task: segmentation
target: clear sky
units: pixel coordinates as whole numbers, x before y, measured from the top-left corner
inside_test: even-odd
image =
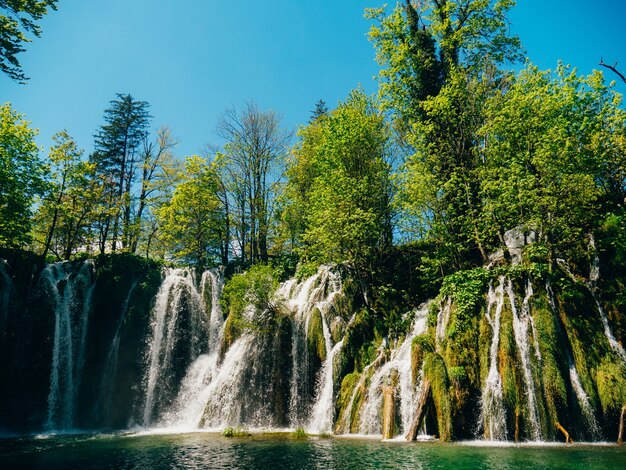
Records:
[[[205,144],[219,142],[214,132],[217,119],[226,107],[254,100],[262,110],[272,109],[282,114],[284,126],[294,128],[306,122],[317,99],[324,99],[331,108],[359,84],[369,93],[376,91],[374,51],[366,36],[370,25],[363,17],[363,8],[380,6],[385,0],[60,0],[58,12],[52,12],[42,21],[43,35],[28,46],[20,58],[26,75],[32,77],[27,85],[19,85],[0,74],[0,102],[9,101],[40,130],[39,144],[48,148],[55,132],[66,129],[88,153],[92,149],[94,132],[102,122],[103,112],[116,93],[130,93],[136,99],[150,102],[154,129],[168,124],[180,143],[176,154],[185,155],[199,152]],[[626,72],[626,0],[520,0],[511,14],[512,31],[520,36],[530,59],[543,69],[554,68],[559,58],[586,74],[596,67],[601,57]],[[626,86],[618,83],[617,88],[625,93]]]

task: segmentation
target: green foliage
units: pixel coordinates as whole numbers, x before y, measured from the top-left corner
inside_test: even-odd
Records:
[[[222,435],[225,437],[248,437],[252,435],[244,428],[240,427],[239,427],[227,427],[222,431]]]
[[[185,169],[182,179],[176,187],[170,200],[163,205],[158,212],[158,217],[161,223],[162,237],[170,248],[171,254],[178,260],[195,265],[201,270],[208,266],[215,265],[222,260],[223,241],[227,231],[227,216],[224,212],[219,196],[220,184],[215,165],[199,157],[195,156],[186,158]]]
[[[443,282],[441,290],[441,296],[445,297],[450,296],[454,299],[455,310],[452,322],[451,330],[453,331],[465,329],[465,325],[470,319],[474,317],[484,300],[484,296],[489,281],[493,275],[489,270],[482,268],[476,268],[471,270],[459,271],[446,277]]]
[[[350,410],[348,407],[350,400],[361,377],[361,374],[357,372],[353,372],[344,376],[342,380],[340,389],[337,397],[336,404],[337,416],[339,417],[338,424],[347,420],[348,424],[348,429],[339,431],[353,432],[353,426],[354,419],[357,415],[356,410],[357,412],[358,401],[356,398]]]
[[[30,241],[30,230],[32,219],[32,206],[35,197],[43,192],[45,188],[44,177],[45,167],[38,158],[38,148],[34,140],[37,132],[30,128],[30,123],[12,108],[10,104],[0,105],[0,246],[16,248],[23,246]]]
[[[307,438],[307,434],[303,427],[297,427],[293,433],[292,436],[294,439],[302,440],[300,439],[305,439]]]
[[[56,10],[58,0],[5,0],[0,3],[4,14],[0,16],[0,71],[15,81],[23,83],[28,79],[23,72],[17,56],[20,52],[24,52],[24,43],[32,41],[27,37],[29,33],[39,38],[41,34],[41,27],[36,23],[48,13],[48,9]]]
[[[389,202],[390,192],[389,167],[386,161],[388,153],[388,131],[383,116],[376,112],[372,102],[362,91],[358,90],[351,93],[347,100],[323,119],[318,119],[300,131],[301,141],[294,151],[294,158],[288,170],[289,182],[286,190],[291,197],[291,202],[301,218],[298,224],[302,229],[300,254],[305,265],[318,266],[322,263],[352,261],[359,267],[371,268],[378,250],[391,242],[390,211]]]
[[[563,348],[564,338],[559,334],[557,321],[545,297],[541,296],[535,299],[531,310],[535,323],[538,343],[541,354],[541,373],[537,380],[543,387],[543,391],[550,419],[546,424],[546,429],[553,429],[553,422],[561,422],[560,416],[566,417],[568,409],[567,391],[561,368],[560,360],[563,360]]]
[[[582,78],[561,65],[554,74],[540,71],[530,64],[515,79],[511,78],[507,90],[496,94],[486,102],[486,122],[480,133],[490,143],[485,149],[486,164],[480,171],[482,197],[484,201],[486,223],[493,222],[487,229],[495,236],[500,227],[524,226],[536,230],[549,250],[549,260],[554,262],[555,252],[565,257],[574,258],[587,255],[583,236],[594,226],[601,200],[620,198],[624,190],[615,181],[615,168],[623,165],[623,158],[605,148],[608,142],[618,143],[623,138],[626,113],[619,108],[618,98],[603,82],[600,72]],[[607,125],[608,122],[621,122],[621,125]]]
[[[319,309],[315,309],[315,311],[311,314],[308,325],[307,336],[307,345],[310,351],[314,354],[323,362],[326,358],[327,353],[323,331],[321,313]]]
[[[236,274],[226,282],[220,301],[222,309],[228,316],[225,326],[225,342],[228,347],[246,328],[254,328],[258,329],[263,326],[252,324],[251,318],[255,313],[274,309],[275,306],[272,301],[272,296],[278,285],[276,274],[270,265],[257,264],[253,266],[247,271],[241,274]],[[244,313],[250,306],[253,310],[249,316]]]
[[[48,184],[34,219],[34,227],[33,232],[37,250],[45,257],[49,252],[53,253],[56,260],[69,260],[79,247],[88,245],[90,238],[89,224],[92,223],[99,195],[99,189],[94,181],[94,165],[81,159],[83,153],[74,140],[65,130],[53,136],[54,145],[51,147],[49,155],[50,169],[48,176]]]

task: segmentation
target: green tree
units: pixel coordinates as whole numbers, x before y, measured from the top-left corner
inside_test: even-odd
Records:
[[[276,190],[284,171],[284,161],[291,138],[291,133],[280,128],[280,116],[273,111],[261,112],[254,103],[248,103],[242,110],[233,108],[226,111],[219,120],[217,132],[226,141],[222,158],[222,181],[230,196],[233,215],[233,225],[243,263],[268,262],[270,224]]]
[[[201,269],[216,264],[222,260],[223,256],[222,250],[226,227],[226,215],[218,195],[221,189],[215,163],[209,163],[201,157],[193,156],[186,159],[184,173],[180,182],[173,191],[172,198],[159,209],[158,215],[164,240],[168,245],[170,255],[179,260],[190,263]]]
[[[392,234],[390,201],[391,191],[389,158],[389,130],[382,115],[377,111],[373,102],[360,90],[356,90],[342,103],[324,119],[315,121],[300,131],[301,141],[294,151],[294,157],[288,170],[289,182],[287,190],[293,200],[290,214],[299,213],[302,218],[299,223],[304,231],[299,238],[303,262],[315,265],[327,262],[353,261],[357,268],[373,271],[376,257],[391,244]]]
[[[172,152],[177,143],[173,137],[169,128],[163,126],[157,133],[155,142],[145,138],[140,160],[140,174],[141,178],[135,214],[130,237],[130,252],[136,253],[141,242],[145,245],[146,257],[149,256],[151,242],[155,235],[158,228],[154,223],[153,211],[163,199],[169,197],[174,186],[179,168]]]
[[[18,247],[28,243],[30,239],[32,208],[35,197],[43,192],[45,188],[45,184],[43,176],[45,168],[38,157],[39,150],[34,140],[38,132],[30,128],[30,124],[24,117],[13,110],[10,104],[0,105],[0,246]]]
[[[479,195],[480,183],[477,172],[482,163],[478,131],[482,125],[484,117],[484,102],[493,90],[493,84],[489,80],[469,77],[465,72],[455,68],[438,95],[428,98],[421,103],[423,117],[414,123],[409,139],[414,153],[407,158],[401,173],[403,192],[402,202],[405,210],[404,227],[406,231],[420,237],[428,237],[437,242],[439,249],[437,256],[442,262],[460,268],[473,250],[477,249],[485,261],[487,257],[487,248],[484,242],[484,231],[480,224],[481,205]]]
[[[48,177],[49,184],[35,217],[35,239],[44,259],[50,251],[59,259],[68,260],[80,246],[86,250],[90,249],[90,227],[99,192],[94,180],[94,164],[82,160],[83,151],[79,149],[76,143],[65,130],[53,136],[54,145],[50,148],[49,159],[50,171]]]
[[[598,72],[583,78],[562,65],[553,73],[540,71],[530,64],[501,92],[490,98],[486,108],[486,122],[481,132],[485,142],[484,152],[486,164],[480,176],[485,209],[484,214],[492,233],[521,224],[527,228],[537,231],[541,242],[548,245],[551,261],[558,255],[569,258],[586,253],[585,234],[592,230],[602,219],[601,213],[607,210],[617,210],[623,201],[625,187],[624,172],[626,161],[623,150],[626,133],[626,112],[619,107],[621,98],[603,83],[602,73]]]
[[[100,237],[99,241],[100,251],[104,252],[109,242],[113,252],[117,249],[118,240],[123,248],[130,248],[133,236],[132,223],[133,200],[131,191],[136,178],[137,168],[142,148],[148,133],[148,127],[151,117],[148,111],[149,105],[146,101],[137,101],[130,95],[117,94],[117,99],[110,102],[110,107],[105,110],[104,118],[105,124],[101,126],[95,137],[95,151],[91,158],[96,164],[97,172],[106,180],[109,191],[106,198],[105,207],[99,226]]]
[[[25,50],[23,44],[31,41],[27,35],[31,34],[39,38],[41,34],[41,28],[36,22],[48,13],[48,9],[56,10],[56,4],[58,0],[0,0],[0,11],[5,14],[0,14],[0,70],[16,81],[23,83],[28,79],[24,74],[17,55]]]
[[[309,121],[309,124],[322,116],[323,116],[327,115],[329,110],[324,100],[320,99],[316,102],[314,110],[311,113],[311,117]]]

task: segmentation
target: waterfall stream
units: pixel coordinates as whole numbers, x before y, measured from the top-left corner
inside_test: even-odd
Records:
[[[522,305],[521,314],[517,309],[513,290],[512,281],[508,280],[506,289],[510,302],[513,315],[513,328],[515,341],[519,352],[525,386],[525,392],[528,403],[528,415],[526,420],[532,440],[536,441],[540,441],[542,437],[539,419],[539,414],[534,381],[531,368],[530,353],[530,342],[528,332],[530,320],[529,321],[530,313],[528,305],[529,300],[533,293],[530,281],[527,283],[525,295]]]
[[[505,279],[501,276],[497,290],[491,284],[489,287],[486,317],[492,329],[492,338],[489,356],[489,371],[483,389],[481,399],[481,423],[483,427],[485,439],[494,441],[505,440],[507,435],[501,376],[498,367],[498,356],[500,333],[500,325],[501,315],[504,303],[504,289]]]
[[[74,426],[74,415],[85,359],[84,354],[91,301],[91,296],[94,287],[92,262],[86,261],[74,276],[69,262],[49,264],[42,272],[41,279],[52,302],[55,316],[51,374],[48,401],[48,415],[45,427],[49,430],[68,430]]]
[[[565,348],[570,381],[587,426],[588,431],[593,439],[599,439],[603,436],[588,395],[584,389],[573,358],[569,348]],[[554,315],[558,312],[554,294],[549,280],[546,284],[546,290],[550,307]]]
[[[429,304],[425,304],[420,309],[416,310],[411,331],[397,349],[391,352],[390,359],[372,375],[365,398],[365,403],[361,412],[361,417],[359,427],[359,432],[365,434],[382,434],[381,412],[383,399],[382,388],[386,381],[390,381],[392,375],[397,375],[397,394],[400,400],[399,413],[401,421],[400,433],[405,434],[412,422],[418,396],[419,387],[414,386],[412,374],[411,353],[412,344],[415,337],[426,332]]]
[[[180,384],[179,377],[184,374],[188,367],[202,352],[206,352],[208,345],[206,339],[208,328],[208,321],[203,296],[196,286],[194,271],[190,269],[171,269],[166,271],[164,280],[157,295],[154,308],[147,360],[148,367],[145,380],[146,388],[143,416],[143,425],[147,426],[153,423],[155,413],[160,411],[175,398]]]

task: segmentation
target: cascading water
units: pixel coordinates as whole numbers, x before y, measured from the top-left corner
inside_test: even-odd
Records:
[[[528,411],[529,415],[526,420],[532,440],[537,441],[541,440],[541,430],[539,422],[539,415],[534,382],[532,374],[529,347],[530,349],[528,332],[530,311],[528,305],[529,300],[533,293],[530,281],[528,282],[522,306],[521,314],[518,312],[513,291],[512,281],[508,280],[506,290],[510,301],[513,317],[513,326],[515,342],[519,353],[525,385],[525,391],[528,403]]]
[[[453,298],[449,297],[445,300],[445,304],[442,304],[438,313],[437,319],[436,334],[436,343],[438,347],[445,337],[447,328],[449,321],[451,310],[452,299]]]
[[[502,276],[497,290],[490,284],[488,295],[486,318],[492,329],[492,339],[489,357],[489,372],[483,388],[481,399],[481,422],[484,432],[485,439],[495,441],[506,440],[506,424],[501,377],[498,367],[498,356],[500,333],[500,325],[501,315],[504,303],[504,288],[505,280]]]
[[[305,423],[310,430],[318,432],[330,432],[332,427],[334,404],[333,368],[335,358],[340,353],[343,343],[342,339],[333,345],[329,323],[329,311],[334,299],[341,291],[342,287],[340,275],[330,266],[322,266],[316,274],[297,285],[292,281],[286,281],[277,292],[277,297],[285,299],[287,308],[293,312],[292,341],[292,362],[290,396],[290,422],[293,427],[301,426]],[[314,314],[320,314],[326,357],[316,381],[311,380],[311,361],[307,344],[310,323]],[[311,410],[311,395],[315,397]],[[313,395],[314,390],[318,391]]]
[[[79,271],[74,275],[71,263],[65,262],[48,265],[42,272],[41,279],[52,301],[55,317],[52,363],[48,401],[48,415],[45,427],[49,430],[65,430],[73,428],[75,408],[80,387],[80,382],[85,360],[84,353],[92,292],[94,285],[92,264],[88,261],[83,263]]]
[[[207,352],[199,356],[190,366],[182,382],[174,404],[165,412],[161,421],[162,425],[170,428],[193,429],[199,426],[208,400],[213,391],[208,389],[208,385],[214,380],[218,369],[217,359],[220,345],[222,340],[224,320],[219,301],[224,284],[223,269],[205,271],[201,276],[201,294],[203,299],[207,299],[206,292],[207,286],[210,286],[210,310],[208,323],[207,346]]]
[[[592,235],[589,242],[589,246],[591,254],[590,273],[589,280],[587,286],[596,304],[602,322],[604,333],[611,347],[620,358],[626,363],[626,352],[624,348],[616,339],[613,334],[609,324],[607,315],[601,304],[596,292],[596,284],[600,277],[600,262],[593,235]]]
[[[589,397],[584,389],[574,362],[574,360],[568,348],[565,349],[568,366],[570,381],[586,424],[591,437],[595,440],[602,438],[602,432],[597,420],[592,406]],[[548,296],[549,304],[553,313],[557,314],[557,308],[556,303],[551,285],[548,280],[546,284],[546,292]]]
[[[391,381],[393,375],[397,375],[397,389],[400,400],[400,404],[401,434],[406,433],[411,425],[419,396],[419,388],[413,384],[411,354],[413,338],[426,332],[429,304],[426,304],[415,312],[412,330],[399,347],[391,353],[390,360],[380,367],[371,377],[360,418],[359,432],[365,434],[382,434],[381,412],[383,399],[382,387],[385,383]]]
[[[208,343],[207,338],[208,320],[202,293],[197,290],[193,269],[170,269],[165,272],[165,277],[157,295],[152,315],[151,330],[147,358],[148,367],[145,380],[146,391],[143,415],[143,425],[147,426],[153,423],[154,418],[176,397],[184,373],[192,362],[201,354],[207,351]]]
[[[331,433],[334,414],[334,392],[333,369],[335,359],[340,352],[343,345],[343,338],[333,346],[330,331],[322,314],[322,324],[326,350],[326,359],[321,372],[320,380],[321,386],[318,387],[318,392],[308,427],[312,432],[323,433]]]

